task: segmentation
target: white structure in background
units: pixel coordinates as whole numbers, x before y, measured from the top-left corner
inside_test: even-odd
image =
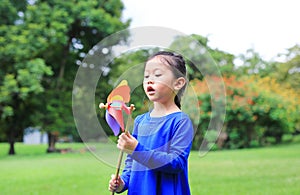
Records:
[[[26,144],[47,144],[48,142],[48,137],[47,133],[43,132],[42,132],[37,128],[31,127],[27,127],[29,128],[24,129],[23,143]]]

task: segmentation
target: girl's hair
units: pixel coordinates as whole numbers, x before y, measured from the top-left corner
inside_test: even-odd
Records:
[[[181,55],[172,52],[166,51],[160,51],[150,56],[146,62],[146,63],[151,60],[157,56],[159,56],[162,63],[166,64],[170,66],[174,75],[176,78],[183,77],[186,79],[186,65],[185,61]],[[174,101],[176,105],[180,108],[181,108],[181,98],[184,92],[187,85],[187,83],[185,83],[185,84],[178,92],[175,97]]]

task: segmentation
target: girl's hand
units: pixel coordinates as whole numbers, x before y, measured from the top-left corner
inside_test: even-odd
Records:
[[[111,176],[111,180],[109,182],[109,191],[114,192],[119,192],[123,189],[125,184],[124,183],[124,182],[120,177],[119,175],[117,179],[115,179],[115,175],[113,173]]]
[[[132,153],[135,149],[138,144],[138,141],[128,132],[126,133],[122,133],[119,137],[117,147],[121,150],[129,154],[133,154]]]

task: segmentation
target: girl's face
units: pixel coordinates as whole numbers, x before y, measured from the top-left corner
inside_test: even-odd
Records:
[[[161,60],[159,56],[157,56],[147,62],[145,66],[144,76],[144,80],[143,84],[144,90],[150,101],[165,103],[168,101],[174,101],[175,94],[175,90],[174,85],[176,81],[176,78],[175,78],[170,66],[165,64],[161,62]]]

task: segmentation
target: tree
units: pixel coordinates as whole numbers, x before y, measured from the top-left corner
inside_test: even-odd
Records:
[[[209,46],[209,39],[200,35],[193,34],[189,36],[185,36],[177,37],[170,47],[172,49],[176,51],[181,51],[181,53],[186,59],[188,66],[188,73],[190,79],[197,78],[202,79],[206,75],[221,75],[219,74],[227,75],[232,73],[234,67],[234,63],[233,63],[235,56],[226,52],[222,51],[218,49],[214,49]]]
[[[288,49],[288,53],[282,56],[280,56],[285,58],[285,62],[277,62],[273,70],[271,71],[270,72],[270,76],[274,78],[279,82],[285,84],[285,87],[289,88],[293,88],[295,90],[299,92],[300,90],[300,45],[296,45]]]
[[[46,41],[43,39],[35,38],[40,36],[41,31],[36,25],[27,25],[20,20],[18,14],[20,15],[13,2],[5,1],[1,6],[1,10],[6,8],[9,10],[6,15],[1,15],[2,19],[1,21],[0,32],[2,39],[0,39],[1,78],[0,83],[0,111],[1,117],[0,121],[2,130],[6,136],[10,144],[9,154],[15,154],[14,144],[15,138],[20,137],[20,135],[24,126],[30,124],[31,117],[32,117],[30,108],[32,105],[31,98],[35,95],[43,92],[42,80],[44,76],[48,76],[52,75],[51,69],[38,54],[39,50],[46,46]]]
[[[0,102],[1,122],[1,131],[5,131],[10,141],[12,148],[15,139],[20,137],[22,131],[26,126],[33,125],[38,125],[49,132],[54,131],[77,134],[73,120],[71,109],[71,98],[73,82],[79,62],[94,45],[110,34],[128,27],[130,21],[121,21],[121,15],[123,8],[122,2],[118,0],[111,0],[107,1],[101,0],[75,0],[67,1],[53,0],[45,1],[41,0],[33,1],[10,1],[6,0],[0,4],[1,15],[0,37],[0,56],[1,68],[0,73],[1,77],[0,84],[1,98]],[[27,112],[34,108],[36,114]],[[49,151],[54,150],[52,147]]]
[[[260,54],[253,49],[251,48],[252,49],[248,49],[245,54],[242,54],[240,55],[235,59],[239,61],[239,63],[235,68],[236,75],[240,76],[249,75],[259,75],[262,77],[267,76],[271,73],[270,72],[274,70],[275,62],[269,62],[263,59]]]
[[[57,21],[61,26],[66,25],[66,30],[62,36],[62,40],[68,40],[54,45],[52,45],[53,53],[45,53],[45,58],[49,60],[54,65],[55,79],[56,82],[49,86],[49,91],[46,95],[50,97],[46,103],[47,107],[44,111],[46,117],[41,120],[45,123],[43,125],[51,136],[51,131],[55,130],[65,134],[71,134],[78,140],[80,140],[76,130],[71,110],[71,103],[73,83],[77,70],[77,65],[83,65],[79,63],[97,43],[107,36],[113,33],[128,27],[129,21],[123,23],[121,20],[121,13],[123,6],[121,2],[112,0],[110,1],[93,1],[89,1],[69,2],[55,1],[55,4],[50,5],[51,9],[56,8],[58,9],[58,13],[67,11],[64,13],[69,19],[65,22],[63,16],[58,19],[64,21]],[[54,148],[49,148],[48,151],[49,151],[56,150]],[[127,37],[121,37],[121,41]]]
[[[232,75],[233,76],[220,78],[221,77],[211,76],[217,81],[223,79],[226,86],[226,118],[223,130],[228,136],[228,141],[222,146],[229,148],[243,148],[261,146],[268,143],[269,138],[274,139],[274,143],[280,143],[283,135],[286,134],[293,134],[299,126],[299,114],[300,110],[299,103],[299,95],[292,89],[283,88],[274,78],[256,76],[258,75],[246,76],[237,78],[236,76]],[[218,94],[213,93],[219,90],[210,90],[207,86],[206,82],[195,79],[191,83],[198,95],[200,108],[200,129],[206,129],[213,115],[211,108],[212,100],[213,98],[217,98]],[[202,142],[203,135],[196,136],[197,140],[194,141],[198,144]],[[217,84],[215,88],[219,87]]]

